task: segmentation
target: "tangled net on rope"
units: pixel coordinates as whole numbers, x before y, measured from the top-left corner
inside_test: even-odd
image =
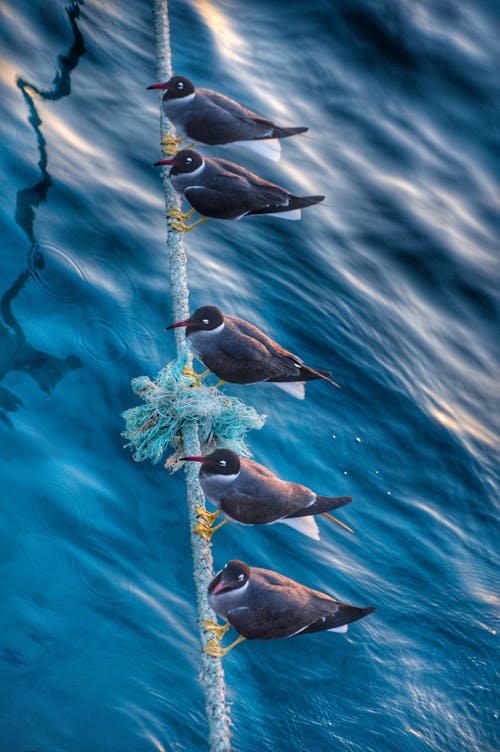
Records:
[[[189,426],[196,429],[203,454],[218,446],[228,446],[242,456],[249,457],[250,452],[243,439],[250,429],[260,429],[264,423],[264,417],[238,399],[224,394],[214,387],[198,386],[194,373],[185,367],[185,357],[182,353],[177,360],[170,363],[161,370],[154,381],[145,376],[135,378],[132,382],[133,391],[144,400],[145,404],[127,410],[123,415],[127,424],[123,436],[129,440],[128,446],[134,447],[134,460],[141,461],[148,459],[156,464],[170,446],[176,451],[167,461],[167,466],[176,471],[180,466],[176,459],[182,455],[184,430]]]

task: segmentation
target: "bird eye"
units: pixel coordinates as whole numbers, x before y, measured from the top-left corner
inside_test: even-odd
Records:
[[[178,81],[177,88],[181,90],[184,88],[184,83],[180,81],[179,83]]]
[[[222,460],[224,459],[220,460],[218,464],[222,467],[226,467],[227,465],[227,464],[226,460]]]
[[[187,157],[186,159],[186,163],[190,164],[193,161],[191,157]]]
[[[210,320],[206,318],[202,320],[202,323],[203,325],[207,325],[211,322],[208,321]]]
[[[242,573],[240,573],[237,578],[238,581],[242,581],[244,578],[244,574]]]

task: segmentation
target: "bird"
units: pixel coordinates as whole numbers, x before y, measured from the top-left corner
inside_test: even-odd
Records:
[[[307,132],[308,127],[281,127],[225,96],[209,89],[195,87],[191,80],[183,76],[173,76],[167,82],[154,84],[146,88],[163,90],[162,107],[170,122],[181,131],[182,137],[177,139],[172,136],[168,136],[162,140],[167,146],[167,153],[172,153],[176,146],[186,137],[194,142],[209,145],[222,145],[229,144],[242,145],[274,161],[280,160],[280,139]]]
[[[245,168],[227,160],[215,158],[204,158],[192,149],[183,149],[173,157],[157,161],[153,166],[171,165],[169,177],[174,189],[185,197],[193,208],[185,215],[173,206],[168,215],[170,219],[182,220],[171,225],[176,230],[185,232],[192,229],[209,218],[237,220],[249,215],[268,214],[286,219],[297,220],[301,219],[301,209],[321,202],[325,196],[295,196],[283,188],[252,173]],[[184,222],[191,217],[195,210],[203,216],[189,226]]]
[[[186,327],[186,337],[197,358],[209,369],[202,377],[211,371],[221,380],[217,386],[227,383],[248,384],[260,382],[270,382],[298,399],[305,399],[305,381],[321,379],[340,389],[339,385],[331,379],[329,371],[317,370],[305,365],[299,357],[286,350],[256,327],[245,320],[222,313],[218,307],[209,305],[200,307],[188,318],[168,326],[166,330],[182,327]]]
[[[318,495],[307,487],[297,483],[283,480],[266,467],[254,461],[240,457],[233,451],[226,448],[219,448],[204,456],[186,456],[181,460],[200,462],[199,481],[205,497],[218,508],[216,513],[208,513],[203,508],[197,507],[198,515],[207,522],[212,523],[222,511],[226,519],[215,527],[210,528],[205,523],[199,523],[196,532],[209,539],[215,530],[230,521],[246,525],[267,525],[280,522],[291,526],[312,539],[319,540],[319,530],[313,515],[324,514],[352,502],[351,496],[331,497]],[[331,519],[344,528],[353,533],[352,529],[331,515],[326,515]]]
[[[346,632],[349,624],[373,612],[375,607],[361,608],[336,601],[329,595],[312,589],[274,571],[250,566],[240,560],[230,560],[213,578],[208,587],[208,602],[216,614],[228,622],[225,627],[210,619],[203,620],[204,631],[211,632],[221,638],[232,625],[239,634],[238,640],[223,649],[211,638],[204,650],[210,655],[221,657],[245,639],[272,640],[321,631]]]

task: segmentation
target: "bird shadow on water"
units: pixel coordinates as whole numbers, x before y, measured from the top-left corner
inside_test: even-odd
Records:
[[[71,94],[70,74],[86,51],[83,38],[77,24],[83,0],[76,0],[65,8],[73,34],[73,43],[68,53],[58,57],[56,74],[50,90],[43,91],[19,77],[17,84],[28,108],[28,121],[34,131],[39,153],[38,165],[41,176],[36,185],[18,190],[17,196],[15,220],[26,235],[30,244],[27,266],[3,294],[0,300],[0,339],[0,382],[12,371],[21,371],[29,374],[44,393],[50,394],[63,377],[69,372],[83,366],[83,362],[75,355],[59,357],[35,348],[28,342],[22,326],[13,311],[12,305],[29,282],[38,276],[46,263],[36,238],[34,226],[37,208],[45,202],[53,180],[48,171],[48,162],[46,142],[41,129],[42,122],[35,105],[34,96],[49,101],[55,101]],[[0,385],[0,419],[12,426],[8,413],[18,410],[23,404],[22,400],[11,391]]]

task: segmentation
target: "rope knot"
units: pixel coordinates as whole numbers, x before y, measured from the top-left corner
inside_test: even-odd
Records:
[[[183,354],[163,368],[153,382],[145,375],[132,380],[133,391],[144,400],[144,404],[129,409],[122,414],[127,425],[122,435],[129,441],[125,446],[134,448],[133,458],[137,461],[149,459],[154,463],[158,463],[167,447],[173,448],[174,452],[165,465],[174,471],[180,467],[179,458],[182,454],[182,431],[187,426],[198,426],[201,449],[206,452],[217,446],[228,446],[242,456],[249,457],[250,452],[244,441],[246,434],[249,430],[263,427],[265,418],[240,400],[222,393],[216,388],[197,384],[196,377],[185,365],[185,358]]]

